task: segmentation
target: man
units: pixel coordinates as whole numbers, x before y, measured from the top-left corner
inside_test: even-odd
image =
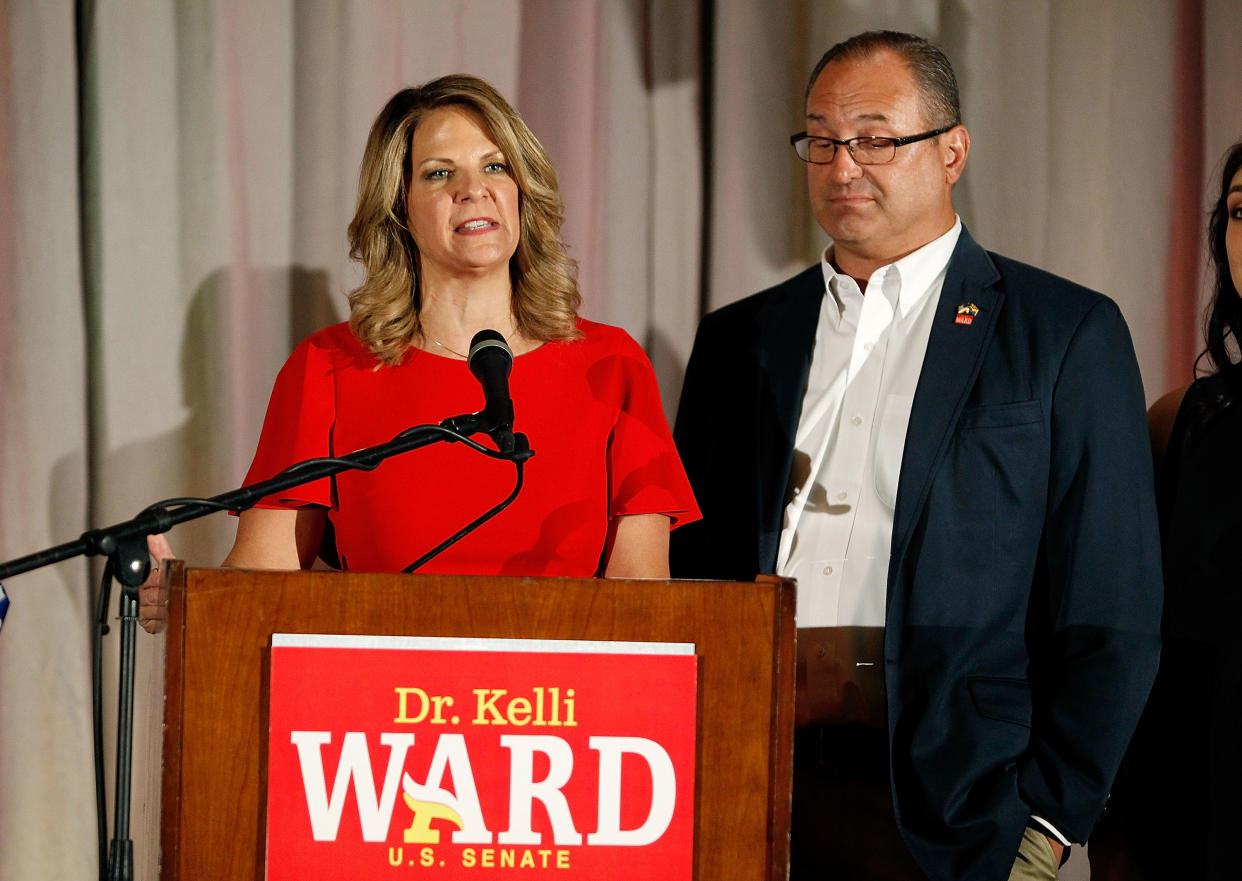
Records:
[[[675,435],[705,519],[674,534],[674,575],[746,580],[773,571],[798,578],[799,673],[793,819],[793,878],[978,879],[1055,876],[1066,844],[1088,839],[1154,676],[1159,650],[1160,566],[1142,388],[1127,328],[1112,301],[1057,277],[983,250],[961,226],[950,197],[970,152],[951,66],[940,50],[917,36],[873,31],[829,49],[812,75],[806,98],[806,132],[791,139],[807,166],[811,205],[832,243],[819,264],[775,287],[705,316],[688,366]]]

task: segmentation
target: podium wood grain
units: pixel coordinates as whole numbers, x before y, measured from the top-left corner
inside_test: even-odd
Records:
[[[794,588],[791,582],[767,577],[753,583],[405,575],[188,569],[177,563],[171,579],[165,689],[160,877],[165,881],[188,881],[262,878],[264,845],[264,792],[270,639],[273,632],[679,642],[695,642],[700,671],[696,781],[695,878],[705,881],[782,881],[787,875],[792,756],[794,668]]]

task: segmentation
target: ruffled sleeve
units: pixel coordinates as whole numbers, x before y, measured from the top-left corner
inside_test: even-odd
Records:
[[[653,369],[644,352],[632,338],[622,332],[610,369],[606,371],[616,397],[618,412],[608,449],[609,493],[609,516],[656,513],[671,517],[673,528],[701,519],[701,515],[671,436]]]
[[[335,407],[332,360],[326,342],[326,331],[312,336],[299,345],[279,372],[271,396],[255,456],[245,479],[246,486],[272,477],[295,462],[331,454]],[[332,478],[321,479],[264,497],[256,506],[266,508],[300,508],[310,506],[333,507]]]

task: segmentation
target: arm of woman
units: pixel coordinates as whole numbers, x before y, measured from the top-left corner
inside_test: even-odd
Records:
[[[644,578],[667,579],[669,575],[669,546],[670,518],[663,514],[637,514],[617,516],[610,522],[604,576],[611,578]]]
[[[237,536],[231,550],[221,565],[232,568],[297,570],[310,568],[317,556],[326,523],[326,511],[318,506],[299,509],[280,509],[254,508],[241,512],[238,518]]]
[[[232,549],[222,565],[226,567],[257,569],[307,569],[315,562],[326,523],[326,511],[321,508],[301,509],[250,509],[239,514],[237,537]],[[148,536],[148,549],[154,561],[150,574],[139,590],[139,624],[148,632],[155,634],[163,631],[167,616],[168,591],[166,563],[175,557],[164,535]]]

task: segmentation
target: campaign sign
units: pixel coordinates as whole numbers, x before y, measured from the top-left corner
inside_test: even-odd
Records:
[[[509,876],[573,879],[691,879],[693,846],[697,659],[690,644],[370,637],[274,634],[271,653],[266,870],[268,879],[451,879]]]

